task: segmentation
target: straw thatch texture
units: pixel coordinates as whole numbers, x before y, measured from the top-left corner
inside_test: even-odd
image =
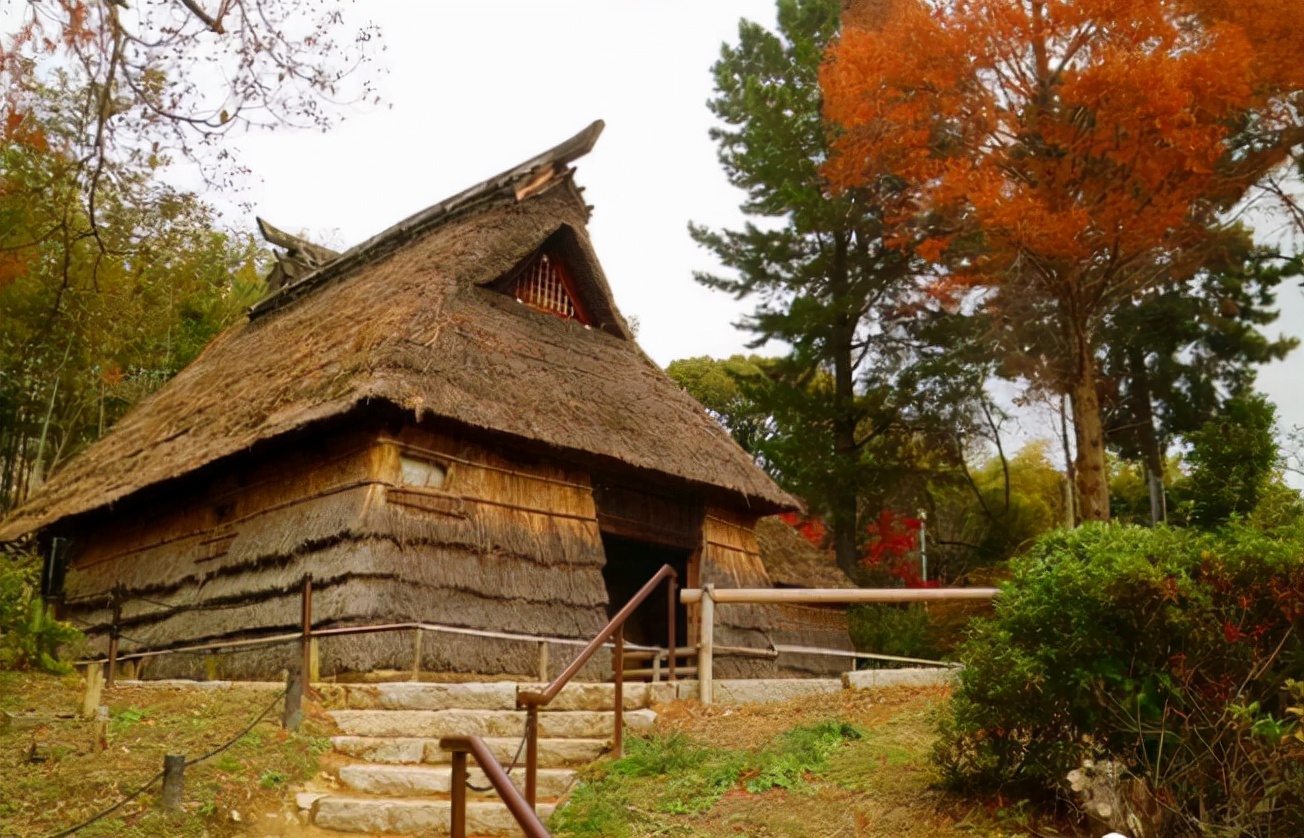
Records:
[[[0,527],[0,540],[8,540],[109,504],[307,426],[375,402],[515,438],[595,466],[618,469],[720,497],[760,514],[795,506],[732,441],[728,434],[649,360],[629,338],[584,232],[587,210],[568,177],[526,200],[499,199],[441,221],[376,262],[340,261],[339,278],[328,265],[311,294],[225,332],[169,384],[132,410],[105,437],[74,459]],[[533,311],[487,286],[548,242],[567,254],[582,298],[598,320],[594,328]]]
[[[295,503],[266,493],[267,481],[243,479],[250,495],[264,494],[261,509],[249,496],[223,496],[243,514],[208,531],[188,531],[186,522],[207,505],[205,497],[176,498],[171,508],[157,508],[156,543],[108,553],[94,549],[68,573],[66,614],[86,628],[94,646],[104,652],[112,616],[110,594],[118,591],[124,652],[297,631],[301,624],[303,578],[312,576],[314,628],[416,621],[472,628],[588,639],[605,623],[607,595],[601,572],[605,560],[587,475],[544,463],[516,463],[482,446],[415,428],[404,428],[395,438],[380,437],[370,447],[295,475],[303,493]],[[471,672],[535,672],[538,644],[483,638],[442,638],[422,654],[427,666]],[[359,671],[412,666],[411,643],[383,637],[333,638],[323,651],[323,671]],[[439,491],[400,486],[400,455],[444,457],[451,464],[447,485]],[[282,666],[283,651],[243,652],[223,670],[267,678]],[[201,551],[215,531],[231,532],[224,554],[209,557]],[[159,660],[151,674],[175,673],[199,664]],[[413,498],[446,501],[450,511],[431,511]],[[261,463],[253,473],[284,473],[280,462]],[[121,545],[110,528],[100,545]]]
[[[777,516],[768,516],[756,522],[755,533],[762,562],[770,579],[777,587],[846,589],[856,587],[838,567],[829,552],[817,548]],[[855,651],[849,635],[845,605],[816,606],[783,604],[778,607],[768,635],[775,644]],[[827,656],[782,653],[777,662],[781,670],[803,675],[827,676],[854,668],[852,659]]]
[[[704,521],[700,571],[701,585],[712,584],[719,588],[739,587],[748,588],[762,588],[771,586],[760,559],[758,547],[753,529],[754,520],[719,508],[708,508]],[[751,604],[718,604],[716,608],[715,644],[719,646],[733,646],[766,649],[772,648],[769,631],[775,624],[776,609],[772,606]],[[718,653],[715,667],[717,677],[773,677],[778,674],[773,661]]]
[[[816,547],[778,516],[766,516],[757,521],[754,530],[762,562],[771,581],[778,587],[854,589],[854,584],[837,566],[831,553]]]

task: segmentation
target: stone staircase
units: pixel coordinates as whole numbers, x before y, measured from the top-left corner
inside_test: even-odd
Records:
[[[482,737],[504,766],[510,765],[522,743],[526,713],[516,709],[517,691],[537,691],[542,685],[506,682],[441,684],[406,682],[394,683],[316,686],[325,708],[342,734],[333,738],[333,781],[320,781],[297,796],[300,807],[319,831],[358,834],[441,835],[449,831],[451,774],[450,755],[438,747],[440,736],[473,735]],[[538,812],[545,821],[570,787],[577,769],[609,751],[614,721],[614,689],[612,684],[572,683],[539,716]],[[495,792],[468,791],[468,832],[477,835],[520,835],[519,827]],[[672,684],[625,684],[623,705],[625,729],[636,731],[648,729],[656,717],[650,705],[675,699]],[[470,785],[487,789],[490,783],[471,760]],[[509,774],[519,791],[524,785],[524,750],[521,761]]]

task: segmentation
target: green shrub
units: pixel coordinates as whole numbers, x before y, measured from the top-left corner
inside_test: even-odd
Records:
[[[959,654],[965,666],[935,757],[952,782],[967,785],[1017,787],[1020,793],[1051,796],[1063,791],[1066,775],[1085,759],[1114,759],[1149,785],[1158,800],[1177,811],[1176,824],[1208,834],[1221,829],[1239,835],[1304,834],[1304,749],[1291,708],[1302,704],[1289,677],[1304,672],[1304,553],[1300,540],[1277,538],[1245,526],[1212,532],[1092,525],[1044,537],[1026,557],[1012,562],[1013,577],[996,604],[993,618],[980,621]]]
[[[906,605],[886,604],[862,604],[849,606],[847,614],[849,633],[854,647],[859,651],[936,660],[941,654],[931,639],[929,612],[923,603]]]
[[[39,594],[40,559],[32,555],[0,553],[0,668],[21,669],[38,669],[64,675],[72,668],[57,659],[60,646],[81,639],[83,635],[68,624],[55,619],[52,610],[45,605]]]

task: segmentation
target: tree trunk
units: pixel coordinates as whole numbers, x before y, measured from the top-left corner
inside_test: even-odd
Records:
[[[1076,450],[1074,468],[1078,501],[1078,516],[1080,521],[1108,521],[1110,515],[1107,464],[1105,454],[1103,425],[1096,384],[1095,359],[1088,350],[1079,352],[1077,380],[1073,382],[1070,392]]]
[[[1128,351],[1129,367],[1133,403],[1131,412],[1135,421],[1139,422],[1139,448],[1142,454],[1145,473],[1150,500],[1152,526],[1166,521],[1166,508],[1162,478],[1164,465],[1161,445],[1156,431],[1152,396],[1150,386],[1149,373],[1144,356],[1140,349],[1134,346]]]
[[[834,372],[834,403],[833,436],[835,463],[834,473],[840,477],[830,493],[834,547],[837,564],[853,581],[864,577],[865,570],[861,565],[858,538],[858,511],[859,487],[852,477],[859,454],[856,438],[858,419],[855,402],[854,370],[852,364],[855,321],[849,314],[839,313],[834,318],[829,341],[829,349]],[[845,304],[849,284],[848,269],[848,236],[843,232],[835,233],[834,252],[829,285],[831,304],[837,306]]]

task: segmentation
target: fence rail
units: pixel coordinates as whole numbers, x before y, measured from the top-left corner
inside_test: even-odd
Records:
[[[684,604],[699,604],[699,631],[697,675],[700,702],[710,705],[713,701],[713,678],[715,604],[820,604],[899,603],[951,601],[988,601],[1000,594],[997,588],[785,589],[765,588],[715,588],[712,584],[701,588],[682,588],[679,595]],[[783,651],[856,657],[871,657],[865,654],[830,650],[818,650],[812,647],[775,647],[776,652]],[[942,662],[905,659],[899,659],[908,662],[916,662],[938,665]],[[876,655],[872,658],[889,659],[893,656]]]

